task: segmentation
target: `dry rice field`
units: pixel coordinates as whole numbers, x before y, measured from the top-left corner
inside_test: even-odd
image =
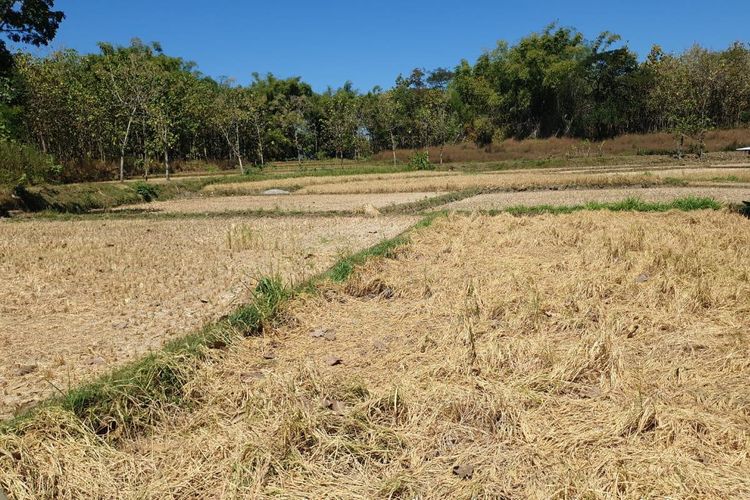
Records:
[[[0,435],[0,483],[13,497],[180,498],[258,497],[319,498],[745,498],[750,497],[750,393],[746,387],[750,372],[750,224],[735,213],[709,212],[651,214],[594,212],[532,217],[451,215],[413,233],[411,242],[389,259],[371,260],[344,284],[323,283],[317,293],[298,296],[284,309],[283,322],[273,330],[210,356],[188,388],[190,405],[170,411],[158,424],[135,437],[114,442],[104,440],[63,411],[44,411],[19,434]]]
[[[0,360],[0,417],[5,417],[41,399],[161,346],[165,341],[192,331],[246,301],[257,277],[277,273],[288,282],[297,282],[328,267],[344,252],[365,248],[384,238],[392,237],[413,223],[415,218],[353,218],[318,219],[286,218],[232,218],[228,219],[161,221],[135,220],[58,222],[40,221],[0,224]]]
[[[502,209],[515,206],[524,206],[547,205],[557,206],[566,205],[578,205],[590,202],[610,202],[621,201],[628,198],[635,198],[650,202],[666,202],[688,196],[712,198],[721,203],[731,203],[738,204],[745,200],[750,200],[750,187],[735,188],[731,187],[654,187],[650,188],[577,189],[487,193],[450,203],[444,208],[459,210],[483,210]]]
[[[345,184],[352,182],[364,180],[379,181],[391,181],[409,178],[426,178],[458,175],[458,172],[413,171],[415,172],[402,172],[386,174],[359,174],[335,176],[305,176],[259,181],[211,184],[204,187],[201,192],[212,195],[223,196],[259,194],[268,189],[297,189],[301,187],[319,184]]]
[[[655,186],[671,183],[673,178],[685,182],[700,182],[711,181],[716,178],[732,176],[737,181],[750,182],[750,168],[695,168],[691,169],[673,169],[649,171],[641,169],[633,170],[619,169],[605,172],[587,169],[578,172],[541,170],[535,171],[511,171],[463,174],[433,177],[432,176],[405,178],[399,181],[362,179],[341,183],[333,182],[307,185],[296,192],[302,194],[321,194],[370,193],[456,191],[467,189],[484,188],[514,190],[542,189],[552,187],[573,187],[644,186]]]
[[[443,194],[438,192],[410,192],[405,193],[370,194],[358,195],[349,194],[335,195],[246,195],[185,198],[124,206],[122,210],[139,210],[168,213],[209,213],[255,211],[308,212],[322,212],[343,211],[364,213],[369,205],[377,209],[399,204],[414,202]]]
[[[471,188],[495,188],[511,190],[536,189],[557,186],[602,187],[618,185],[660,185],[668,182],[667,177],[686,182],[709,182],[729,178],[733,182],[750,182],[750,165],[740,166],[656,166],[623,165],[615,166],[567,168],[548,168],[537,170],[515,170],[475,173],[465,173],[457,171],[427,171],[324,177],[301,177],[271,180],[207,185],[201,192],[214,196],[230,196],[259,194],[265,190],[275,188],[296,190],[300,194],[357,194],[415,192],[453,191]]]

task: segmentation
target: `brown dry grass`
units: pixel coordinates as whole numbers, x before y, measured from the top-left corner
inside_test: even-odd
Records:
[[[55,392],[54,386],[63,390],[85,378],[139,356],[178,335],[184,334],[223,314],[248,299],[255,278],[274,273],[293,283],[329,267],[341,253],[369,246],[385,237],[392,237],[414,221],[410,218],[253,219],[234,218],[221,220],[32,222],[0,224],[0,359],[0,418]],[[22,366],[34,367],[30,374],[20,374]]]
[[[370,205],[376,208],[382,208],[393,205],[414,202],[443,194],[439,193],[416,192],[402,193],[397,193],[356,195],[352,194],[330,195],[302,195],[294,194],[288,195],[226,196],[187,198],[125,206],[120,209],[127,210],[143,210],[168,213],[207,213],[253,211],[308,212],[347,211],[358,212],[364,212],[366,206]]]
[[[721,203],[739,204],[746,200],[750,200],[750,187],[735,188],[731,187],[654,187],[650,188],[583,189],[549,190],[513,192],[486,193],[447,204],[445,208],[460,210],[483,210],[502,209],[515,206],[525,206],[548,205],[556,206],[579,205],[591,202],[611,202],[620,201],[630,198],[636,198],[648,202],[668,202],[679,198],[690,197],[703,197],[712,198]]]
[[[543,171],[510,171],[454,175],[445,177],[406,178],[397,182],[365,179],[343,183],[314,184],[300,189],[297,193],[304,194],[382,193],[415,191],[419,192],[454,191],[469,189],[488,189],[521,190],[546,188],[628,186],[628,185],[653,186],[667,184],[674,181],[669,178],[677,178],[683,182],[692,182],[712,180],[718,177],[734,176],[738,181],[746,179],[750,180],[750,169],[734,168],[712,168],[648,170],[635,167],[623,167],[606,171],[586,168],[579,172],[547,170]]]
[[[417,172],[402,172],[390,174],[363,174],[332,176],[306,176],[258,181],[217,184],[211,184],[204,187],[201,192],[216,196],[244,195],[259,194],[268,189],[296,189],[300,187],[321,184],[343,184],[364,179],[390,182],[407,178],[438,177],[457,174],[453,172],[415,171]]]
[[[347,284],[325,286],[317,296],[300,296],[287,309],[285,326],[212,357],[189,389],[192,407],[177,411],[141,438],[112,444],[101,439],[62,412],[48,411],[27,424],[21,434],[0,436],[0,483],[14,496],[184,498],[200,497],[449,498],[740,498],[750,496],[749,378],[750,278],[750,226],[739,216],[718,212],[643,214],[586,213],[528,218],[472,216],[450,217],[413,236],[413,243],[391,260],[371,262]],[[451,472],[456,465],[473,465],[472,478],[462,479]],[[334,331],[336,339],[311,338],[310,332],[323,327]],[[323,360],[333,354],[343,363],[329,367]],[[274,348],[275,360],[265,360],[258,353]]]
[[[471,143],[465,143],[446,145],[444,152],[444,162],[498,161],[522,159],[536,159],[554,157],[595,157],[605,155],[637,155],[659,153],[665,154],[677,150],[677,144],[674,135],[667,133],[653,133],[651,134],[627,134],[599,142],[582,140],[573,138],[557,138],[517,140],[511,139],[497,142],[488,147],[480,148]],[[706,133],[705,144],[707,151],[718,152],[743,146],[750,145],[750,130],[746,128],[726,130],[713,130]],[[402,161],[407,161],[414,151],[409,149],[397,150],[397,157]],[[388,161],[391,157],[391,151],[384,151],[374,156],[380,161]],[[437,149],[431,149],[431,156],[438,157]],[[685,148],[694,144],[688,139]]]

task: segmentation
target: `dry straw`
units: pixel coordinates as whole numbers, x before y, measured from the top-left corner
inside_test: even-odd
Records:
[[[327,268],[343,253],[372,245],[383,238],[396,235],[416,220],[410,217],[304,219],[300,218],[255,218],[237,217],[206,220],[87,220],[72,222],[33,221],[0,225],[0,358],[7,360],[0,365],[0,416],[6,417],[52,394],[62,392],[91,376],[141,356],[169,340],[202,327],[246,301],[258,277],[278,274],[288,282],[299,282]]]
[[[13,497],[164,497],[497,498],[740,498],[750,496],[749,392],[750,354],[746,336],[750,326],[750,225],[741,216],[713,211],[657,214],[585,212],[559,216],[449,216],[414,234],[410,245],[391,252],[391,259],[370,261],[344,284],[326,284],[315,294],[301,295],[286,308],[281,325],[224,352],[215,352],[187,388],[189,406],[166,410],[161,422],[134,439],[103,440],[62,412],[41,414],[20,433],[0,436],[0,483]],[[310,333],[323,329],[336,332],[333,341]],[[342,362],[330,367],[325,359],[336,355]]]
[[[415,202],[443,194],[441,193],[413,192],[377,194],[309,195],[242,195],[220,196],[205,198],[187,198],[125,206],[124,210],[143,210],[179,214],[254,211],[285,212],[364,212],[366,206],[382,208],[394,205]]]

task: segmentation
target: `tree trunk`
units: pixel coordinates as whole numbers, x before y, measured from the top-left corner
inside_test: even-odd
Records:
[[[261,169],[264,165],[264,161],[263,146],[261,132],[259,125],[256,122],[256,132],[258,143],[258,151],[261,167]]]
[[[166,180],[170,180],[170,173],[169,158],[168,151],[165,147],[164,154],[164,156]]]
[[[393,131],[390,131],[391,144],[393,161],[393,165],[396,166],[397,162],[396,153],[396,148],[395,137],[393,133]]]
[[[121,144],[121,150],[119,172],[119,178],[120,182],[124,182],[124,158],[130,131],[134,116],[130,116],[126,129],[125,135]]]
[[[144,173],[144,177],[146,181],[148,181],[149,173],[149,162],[147,153],[145,149],[144,150],[143,159]]]
[[[245,175],[244,174],[244,168],[240,149],[241,147],[240,143],[239,130],[239,124],[235,124],[235,128],[236,142],[235,141],[236,152],[239,164],[241,174]]]
[[[444,144],[441,144],[440,147],[439,159],[439,163],[442,167],[443,163],[443,158]]]
[[[164,147],[164,154],[165,172],[165,176],[167,181],[171,180],[170,179],[170,169],[169,160],[168,147],[166,139],[166,131],[164,135],[165,136]]]
[[[299,166],[303,165],[302,164],[302,155],[298,137],[298,131],[296,127],[294,129],[294,137],[295,145],[297,152],[297,157]]]

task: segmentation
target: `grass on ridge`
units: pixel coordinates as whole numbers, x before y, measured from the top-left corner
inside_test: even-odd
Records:
[[[538,205],[528,206],[522,205],[509,207],[504,209],[483,211],[491,215],[502,213],[508,213],[516,215],[561,214],[566,214],[584,210],[607,210],[615,212],[629,211],[636,212],[665,212],[671,210],[691,211],[704,209],[719,210],[724,206],[713,198],[688,196],[689,197],[678,198],[669,202],[647,202],[635,197],[631,197],[618,202],[589,202],[584,204],[555,206],[551,205]]]

